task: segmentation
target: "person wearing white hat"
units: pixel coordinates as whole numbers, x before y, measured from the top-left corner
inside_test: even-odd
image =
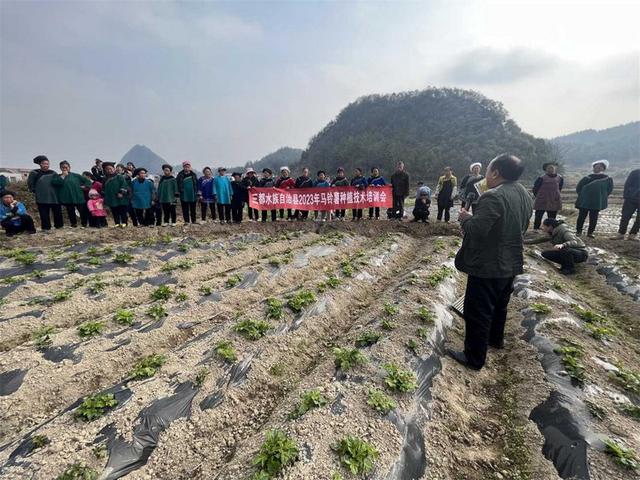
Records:
[[[459,193],[461,191],[462,207],[468,210],[474,208],[479,197],[478,191],[476,187],[476,183],[484,179],[484,175],[481,175],[482,164],[478,162],[470,164],[470,173],[463,178],[459,186]]]
[[[254,169],[252,168],[247,168],[247,169],[241,183],[247,191],[248,195],[252,195],[250,189],[259,186],[259,180]],[[249,201],[247,201],[248,209],[248,216],[249,222],[259,221],[259,211],[250,207]]]
[[[587,234],[588,237],[593,238],[598,219],[599,211],[606,209],[608,206],[608,196],[613,192],[613,179],[603,172],[609,167],[609,161],[604,159],[592,162],[593,173],[582,178],[575,189],[578,194],[575,206],[579,211],[576,226],[576,232],[578,236],[582,235],[584,223],[588,215],[589,223]]]
[[[280,168],[281,176],[276,180],[275,185],[276,188],[284,189],[288,189],[295,188],[295,180],[290,176],[290,172],[289,167],[285,166]],[[292,222],[293,218],[293,213],[292,209],[287,209],[287,220]],[[279,212],[280,219],[284,219],[284,209],[280,209]]]
[[[537,232],[540,228],[543,216],[547,212],[547,218],[555,219],[558,213],[562,208],[561,192],[564,184],[564,180],[562,176],[557,173],[558,164],[554,162],[546,162],[541,166],[545,174],[537,178],[534,183],[532,191],[535,198],[534,205],[534,219],[533,230]]]

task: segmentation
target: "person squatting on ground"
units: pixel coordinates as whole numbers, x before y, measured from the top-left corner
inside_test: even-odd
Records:
[[[593,238],[598,219],[599,211],[606,209],[608,206],[608,196],[612,193],[614,184],[612,179],[603,172],[610,166],[608,160],[599,160],[592,163],[593,173],[582,178],[576,187],[576,191],[578,195],[575,205],[579,210],[576,226],[576,232],[578,236],[582,235],[583,228],[586,217],[589,216],[589,224],[587,234],[588,237]]]
[[[232,175],[233,180],[231,183],[232,190],[231,207],[231,218],[234,223],[241,223],[243,218],[243,212],[244,204],[248,199],[248,193],[246,188],[242,182],[242,174],[238,172],[234,172]]]
[[[628,240],[637,240],[640,227],[640,169],[636,169],[631,171],[626,180],[624,185],[623,198],[624,199],[622,209],[620,222],[619,226],[618,235],[611,239],[622,240],[626,234],[628,225],[634,214],[636,215],[634,223],[629,231]]]
[[[400,220],[404,217],[404,205],[405,199],[409,196],[410,188],[410,182],[408,173],[405,170],[404,162],[398,162],[395,170],[390,179],[392,187],[393,210],[392,212],[393,218]]]
[[[248,206],[247,210],[248,214],[248,218],[250,222],[254,221],[259,221],[259,210],[252,208],[249,204],[248,197],[251,193],[251,189],[259,186],[259,179],[257,178],[255,170],[252,168],[248,168],[245,173],[245,177],[242,179],[242,183],[247,192],[247,202]]]
[[[457,193],[457,178],[452,173],[451,167],[444,167],[444,175],[440,176],[437,185],[435,195],[437,199],[437,204],[438,210],[437,217],[437,221],[441,221],[444,213],[444,220],[447,224],[450,220],[450,210],[453,206],[453,200]]]
[[[378,187],[385,186],[386,182],[384,178],[380,175],[380,170],[376,167],[371,168],[371,176],[367,180],[367,185],[371,187]],[[379,221],[380,215],[380,207],[369,207],[368,217],[370,220],[374,218]]]
[[[561,265],[560,273],[567,275],[575,273],[575,264],[586,262],[588,255],[584,242],[572,232],[569,228],[563,221],[552,218],[546,218],[542,224],[542,231],[549,235],[523,241],[526,244],[535,244],[539,243],[550,242],[554,245],[554,249],[542,251],[542,256],[551,261]]]
[[[106,221],[107,213],[105,207],[104,200],[101,196],[98,191],[94,189],[90,189],[88,193],[87,208],[90,213],[90,227],[97,228],[103,228],[107,227],[107,219]]]
[[[127,220],[127,210],[129,202],[128,196],[129,194],[129,187],[126,180],[123,175],[117,174],[114,163],[110,162],[103,162],[102,165],[104,169],[106,177],[105,181],[103,185],[103,190],[105,205],[110,208],[114,221],[115,227],[126,227],[128,223]]]
[[[330,186],[333,187],[349,186],[350,184],[349,180],[346,177],[344,168],[338,167],[336,173],[336,177],[330,182]],[[335,217],[340,220],[344,220],[346,213],[346,209],[336,209],[335,212]],[[326,180],[326,173],[322,170],[323,176],[323,180],[327,181]],[[318,212],[314,211],[315,218],[317,218]],[[318,181],[319,175],[316,181]],[[315,187],[315,181],[314,184]]]
[[[197,191],[197,176],[192,170],[191,163],[188,161],[183,161],[182,163],[183,169],[177,174],[176,181],[182,210],[183,218],[185,224],[192,223],[197,223],[196,213]]]
[[[482,166],[481,163],[477,162],[470,165],[470,173],[465,176],[460,183],[459,188],[462,201],[462,207],[469,211],[473,212],[477,203],[479,197],[481,193],[479,189],[480,182],[484,179],[484,176],[480,174]]]
[[[10,237],[20,233],[25,232],[32,234],[36,233],[32,217],[28,214],[26,208],[22,202],[17,201],[15,193],[8,190],[3,190],[0,205],[0,225],[5,231],[6,235]]]
[[[543,164],[542,168],[545,174],[537,178],[534,183],[532,192],[535,198],[534,205],[534,223],[533,228],[535,232],[539,229],[545,212],[547,213],[547,218],[555,219],[558,213],[562,208],[561,192],[563,187],[564,181],[563,177],[557,173],[557,165],[554,161]]]
[[[51,228],[51,215],[53,215],[54,228],[58,229],[63,227],[63,220],[61,206],[57,195],[57,191],[53,186],[53,181],[56,176],[55,172],[49,168],[49,161],[46,156],[41,155],[34,158],[32,161],[40,167],[31,171],[28,176],[27,183],[29,191],[35,194],[35,198],[40,218],[41,227],[43,231],[49,231]]]
[[[155,222],[155,218],[153,206],[156,200],[156,192],[154,184],[152,180],[146,178],[147,172],[146,168],[138,168],[134,170],[134,177],[131,184],[131,188],[132,204],[139,226],[154,226]]]
[[[226,169],[223,167],[218,167],[218,174],[214,179],[214,189],[217,203],[218,215],[220,223],[231,223],[231,207],[233,192],[230,179],[226,175]]]
[[[216,218],[216,198],[214,186],[214,179],[212,169],[208,166],[203,169],[203,176],[198,179],[197,190],[197,195],[200,202],[201,210],[201,218],[202,222],[206,222],[207,212],[209,209],[212,220],[215,222]]]
[[[464,351],[448,350],[448,354],[458,362],[472,369],[479,370],[485,363],[488,346],[504,348],[504,330],[514,277],[523,273],[523,236],[528,227],[533,205],[531,196],[522,185],[517,182],[525,169],[521,159],[509,154],[502,154],[492,160],[487,169],[486,180],[489,189],[479,198],[475,215],[462,208],[458,217],[463,233],[463,241],[455,259],[455,267],[468,275],[464,302],[465,342]]]
[[[167,163],[162,166],[163,174],[160,178],[157,190],[157,196],[162,208],[163,222],[163,226],[175,226],[177,217],[176,206],[177,197],[179,197],[179,193],[176,179],[172,174],[173,167]]]
[[[428,219],[430,212],[429,210],[431,203],[430,195],[424,190],[419,190],[418,195],[416,199],[415,205],[412,213],[414,217],[412,222],[416,222],[420,221],[424,223],[429,223]]]
[[[59,163],[61,173],[54,176],[52,182],[52,186],[57,189],[57,195],[60,202],[66,209],[70,224],[73,228],[77,227],[77,218],[76,211],[79,213],[81,226],[87,228],[89,221],[89,214],[84,196],[84,188],[89,189],[93,183],[87,178],[79,174],[72,172],[69,162],[63,161]]]

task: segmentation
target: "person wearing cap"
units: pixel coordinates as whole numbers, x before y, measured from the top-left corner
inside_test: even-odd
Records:
[[[624,185],[623,196],[623,203],[619,228],[617,236],[611,238],[614,240],[623,240],[629,223],[635,213],[636,217],[634,223],[629,232],[628,240],[637,240],[640,227],[640,169],[636,169],[631,171],[626,180]]]
[[[283,166],[280,170],[281,173],[279,178],[276,180],[275,185],[276,188],[287,190],[295,187],[295,180],[290,177],[290,171],[287,166]],[[292,222],[293,218],[293,214],[292,209],[287,209],[287,220]],[[280,219],[284,219],[284,209],[280,209],[279,212]]]
[[[394,218],[401,221],[404,216],[404,203],[410,192],[410,182],[408,173],[405,170],[404,162],[401,161],[397,163],[396,170],[391,177],[393,204],[393,210]]]
[[[448,223],[450,219],[450,210],[453,206],[454,201],[453,200],[457,193],[457,178],[452,173],[452,167],[444,167],[444,175],[440,176],[436,189],[435,195],[437,199],[437,205],[438,209],[437,218],[438,223],[442,220],[444,212],[444,219],[445,223]]]
[[[97,190],[92,188],[88,193],[87,208],[90,213],[90,226],[94,228],[103,228],[107,227],[107,222],[106,217],[107,215],[103,199]]]
[[[311,188],[313,185],[313,181],[309,175],[309,169],[305,166],[302,171],[300,176],[296,178],[294,188],[298,189]],[[296,210],[294,216],[298,221],[304,221],[308,218],[309,212],[308,210]]]
[[[232,175],[233,180],[231,183],[232,190],[231,209],[231,218],[234,223],[241,223],[243,218],[243,211],[244,203],[248,200],[247,189],[242,183],[242,174],[238,172],[234,172]]]
[[[127,214],[127,209],[129,202],[129,186],[123,174],[116,173],[116,168],[112,162],[103,162],[103,167],[106,175],[106,179],[103,185],[104,204],[110,208],[114,221],[115,228],[124,228],[128,225]]]
[[[133,170],[130,171],[125,164],[120,163],[115,166],[116,174],[122,176],[125,180],[127,184],[128,188],[126,212],[127,216],[131,219],[133,225],[136,227],[138,226],[138,220],[133,207],[131,200],[131,185],[133,174]],[[123,224],[126,225],[127,223]]]
[[[50,231],[51,227],[51,215],[53,215],[54,228],[58,229],[63,227],[63,219],[61,206],[57,194],[57,190],[53,185],[53,181],[56,176],[55,172],[49,168],[49,161],[46,156],[42,155],[34,158],[33,162],[39,165],[39,168],[32,170],[29,174],[27,181],[29,191],[35,194],[35,200],[37,205],[40,218],[41,227],[43,231]]]
[[[245,173],[242,183],[244,187],[247,191],[247,196],[251,194],[250,189],[259,186],[259,179],[257,178],[255,170],[252,168],[248,168]],[[248,216],[249,222],[255,221],[259,221],[259,210],[252,208],[247,199],[248,209]]]
[[[264,168],[262,171],[262,177],[259,182],[259,188],[274,188],[275,184],[272,171],[268,168]],[[277,220],[277,213],[275,209],[269,211],[271,216],[271,221],[274,222]],[[261,222],[264,223],[267,221],[267,210],[262,210],[261,215]]]
[[[334,187],[349,186],[349,181],[346,177],[344,168],[339,167],[336,173],[336,177],[331,181],[330,186]],[[339,209],[335,211],[335,215],[340,221],[344,220],[346,213],[346,209]]]
[[[162,166],[163,174],[159,180],[157,191],[158,202],[161,204],[163,220],[163,226],[176,226],[176,201],[180,194],[179,193],[176,180],[172,173],[173,167],[167,163]]]
[[[537,178],[534,183],[532,192],[535,198],[534,205],[534,221],[533,230],[538,232],[545,212],[547,213],[547,218],[555,219],[558,213],[562,208],[561,192],[564,182],[563,177],[557,174],[557,164],[554,162],[548,162],[542,165],[545,174]]]
[[[27,232],[31,234],[36,233],[32,217],[28,214],[26,208],[22,202],[17,201],[15,193],[5,189],[1,194],[0,209],[0,225],[5,231],[6,235],[10,237],[23,232]]]
[[[154,216],[152,208],[154,201],[155,193],[155,189],[153,181],[146,178],[147,172],[146,168],[138,168],[134,170],[134,177],[131,184],[132,198],[132,204],[139,226],[154,226]]]
[[[212,221],[216,221],[216,199],[214,187],[214,181],[212,169],[208,166],[203,169],[203,176],[198,179],[197,192],[201,207],[201,215],[202,223],[206,223],[207,210],[210,210]]]
[[[367,185],[369,186],[376,187],[385,186],[386,182],[384,178],[380,175],[380,171],[376,166],[371,169],[371,176],[367,180]],[[368,212],[368,216],[369,220],[374,219],[379,220],[380,214],[380,207],[370,207]]]
[[[609,167],[609,161],[603,159],[592,163],[593,172],[580,180],[576,187],[576,191],[578,195],[575,206],[579,211],[576,226],[576,235],[581,236],[585,220],[589,216],[589,224],[587,234],[588,238],[594,238],[594,233],[598,222],[599,211],[606,209],[608,206],[608,196],[612,193],[614,184],[612,178],[603,172]]]
[[[214,179],[214,188],[217,202],[218,216],[221,224],[225,222],[227,223],[231,223],[231,207],[233,192],[230,179],[226,175],[226,168],[222,167],[218,167],[218,175]]]
[[[86,205],[86,201],[84,197],[84,189],[91,189],[92,182],[82,175],[72,172],[68,161],[63,161],[59,164],[61,172],[53,177],[52,184],[57,190],[57,195],[60,202],[65,208],[72,228],[77,227],[77,222],[76,209],[80,216],[81,227],[86,228],[88,225],[90,216]]]
[[[89,190],[93,189],[97,191],[99,195],[101,195],[102,189],[102,183],[96,180],[93,175],[90,171],[84,171],[81,175],[89,181],[91,185],[87,188],[83,186],[82,188],[85,198],[85,202],[89,199],[88,194]]]
[[[470,173],[466,175],[461,181],[459,187],[459,192],[461,193],[462,201],[462,208],[473,211],[473,209],[477,203],[480,194],[477,183],[483,180],[484,176],[480,174],[482,166],[478,161],[470,165]]]
[[[177,185],[180,196],[180,200],[184,222],[185,224],[192,223],[197,223],[196,214],[197,190],[197,175],[192,171],[192,167],[190,161],[183,161],[182,164],[183,169],[178,174],[176,178]]]
[[[103,163],[101,159],[96,158],[95,161],[95,165],[91,168],[91,172],[93,175],[94,179],[98,181],[102,184],[104,183],[105,177],[104,171],[103,168]]]

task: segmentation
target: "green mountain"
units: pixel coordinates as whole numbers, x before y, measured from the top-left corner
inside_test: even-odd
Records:
[[[256,161],[247,163],[245,168],[254,168],[258,173],[264,168],[269,168],[276,173],[283,166],[288,166],[291,168],[300,161],[303,150],[289,147],[283,147],[267,155]]]
[[[586,130],[551,139],[552,144],[556,145],[564,163],[572,165],[587,165],[596,160],[606,158],[613,164],[627,165],[640,163],[640,122],[634,122],[602,130]]]
[[[479,161],[486,167],[489,161],[500,153],[509,152],[519,156],[526,164],[525,177],[532,177],[538,174],[542,163],[551,159],[554,154],[552,147],[546,140],[534,137],[522,131],[501,104],[473,91],[448,88],[429,88],[425,90],[384,95],[371,95],[360,98],[346,107],[310,141],[308,148],[302,154],[301,162],[312,169],[325,168],[332,174],[338,166],[343,166],[349,174],[357,165],[368,171],[373,165],[381,168],[384,175],[389,176],[393,171],[397,161],[403,160],[413,180],[436,180],[445,166],[452,166],[456,175],[461,176],[466,174],[471,163]]]

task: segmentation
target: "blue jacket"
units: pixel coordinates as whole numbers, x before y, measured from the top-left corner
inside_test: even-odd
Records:
[[[322,181],[316,180],[315,182],[314,180],[313,186],[319,188],[330,187],[330,183],[326,180]]]
[[[361,177],[355,177],[351,179],[350,185],[361,189],[366,187],[367,185],[367,179],[363,176],[359,176]]]
[[[10,206],[6,206],[4,203],[0,202],[0,221],[13,217],[12,220],[12,224],[18,227],[21,223],[20,215],[26,215],[27,213],[26,208],[22,202],[17,202],[17,205],[13,208]]]
[[[214,203],[216,196],[214,189],[215,177],[207,178],[203,176],[198,180],[197,187],[198,193],[202,197],[202,201],[206,203]]]
[[[143,182],[141,182],[136,178],[131,180],[132,200],[132,206],[136,209],[146,209],[151,208],[155,189],[153,181],[147,179]]]
[[[382,186],[386,185],[386,182],[382,176],[378,176],[376,177],[369,177],[367,180],[368,185],[378,186]]]
[[[221,176],[219,175],[214,178],[214,189],[218,204],[231,204],[232,195],[233,195],[230,179],[226,176]]]

